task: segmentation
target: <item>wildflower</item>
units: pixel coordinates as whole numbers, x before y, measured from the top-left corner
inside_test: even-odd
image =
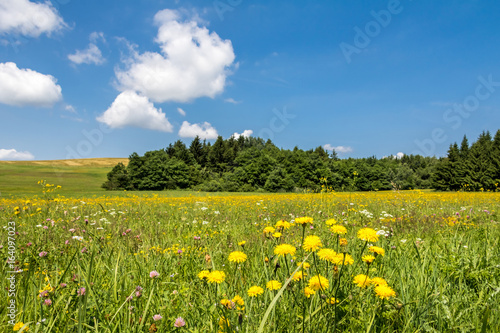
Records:
[[[310,298],[310,296],[315,294],[316,293],[315,290],[314,290],[309,287],[305,287],[304,289],[304,293],[307,298]]]
[[[221,301],[221,305],[222,305],[228,309],[234,309],[235,305],[235,303],[231,300],[226,299],[222,299]]]
[[[13,327],[13,331],[19,331],[25,324],[23,322],[20,322],[16,323]],[[28,327],[27,326],[25,330],[24,328],[24,332],[28,331]]]
[[[357,236],[360,239],[364,241],[374,242],[378,241],[379,237],[374,229],[370,228],[363,228],[358,231]]]
[[[245,305],[244,304],[244,300],[238,295],[237,295],[231,300],[235,303],[241,306]]]
[[[160,275],[157,271],[153,270],[155,271],[151,271],[149,275],[151,279],[152,278],[156,278]]]
[[[275,232],[275,228],[273,227],[267,226],[269,227],[264,228],[263,233],[266,234],[271,234]]]
[[[272,281],[267,282],[266,287],[270,290],[279,290],[281,288],[282,284],[280,282],[275,280],[270,280]]]
[[[300,225],[304,226],[309,223],[309,224],[313,224],[313,218],[309,217],[299,217],[295,219],[295,223],[298,224],[302,224]]]
[[[228,319],[223,316],[219,319],[219,328],[220,326],[221,330],[223,330],[230,327],[230,324]]]
[[[210,272],[208,270],[204,270],[199,273],[198,272],[198,277],[201,281],[202,280],[208,277],[208,276]]]
[[[39,253],[39,256],[43,258],[44,257],[48,255],[48,252],[44,251],[43,251]]]
[[[219,284],[225,281],[225,273],[222,271],[212,271],[212,272],[208,274],[207,279],[209,283],[215,283]]]
[[[370,282],[372,282],[370,283],[377,286],[384,285],[388,285],[388,284],[385,279],[379,277],[375,277],[373,278],[372,278]]]
[[[375,288],[375,292],[378,297],[382,299],[388,299],[391,297],[397,296],[394,290],[390,287],[387,285],[380,285]]]
[[[242,241],[237,243],[239,244],[237,245],[244,247],[244,246],[246,243],[246,241]]]
[[[60,286],[60,288],[64,288],[68,285],[66,283],[62,283],[58,286]]]
[[[304,275],[302,271],[299,271],[295,273],[292,278],[294,281],[298,281],[302,279],[305,274],[306,276],[305,272]]]
[[[338,303],[339,303],[339,299],[338,301],[335,297],[332,297],[328,299],[327,298],[326,302],[333,305],[333,304]]]
[[[247,255],[244,253],[240,251],[235,251],[229,254],[229,261],[235,263],[242,263],[246,261],[247,259]]]
[[[271,235],[275,238],[280,238],[282,235],[282,233],[278,232],[276,232]]]
[[[176,319],[174,323],[174,327],[179,328],[185,326],[186,324],[185,320],[181,317],[180,317],[176,318]]]
[[[86,288],[85,287],[81,287],[83,288],[78,289],[77,294],[80,296],[84,296],[86,292]]]
[[[354,260],[351,255],[339,253],[335,257],[332,262],[333,263],[336,265],[352,265],[354,262]]]
[[[319,250],[317,253],[319,259],[322,260],[333,262],[333,261],[337,255],[337,254],[334,250],[326,248]]]
[[[158,321],[162,319],[162,316],[159,314],[157,314],[153,316],[153,320],[156,321]]]
[[[366,255],[362,257],[362,261],[368,263],[366,264],[371,264],[375,259],[375,257],[371,255]]]
[[[259,295],[263,294],[264,291],[263,288],[262,288],[258,286],[253,286],[249,288],[247,292],[248,296],[253,297],[255,297]]]
[[[50,299],[46,299],[44,302],[45,305],[48,306],[52,305],[52,300]]]
[[[328,219],[325,223],[327,224],[325,225],[331,226],[336,224],[337,222],[336,220],[332,218],[333,219]]]
[[[348,244],[348,242],[346,238],[340,238],[339,243],[340,246],[347,246]]]
[[[75,240],[82,241],[83,239],[83,237],[81,236],[73,236],[72,239],[77,239]]]
[[[385,250],[383,248],[375,246],[371,246],[370,248],[369,246],[369,251],[375,253],[377,255],[379,255],[384,256],[385,254]]]
[[[294,255],[296,251],[296,249],[294,246],[287,244],[282,244],[275,247],[274,252],[275,255],[285,256],[287,254]]]
[[[334,225],[330,228],[330,232],[331,231],[336,234],[345,234],[347,233],[347,229],[344,226],[340,225]]]
[[[86,247],[83,247],[81,251],[81,253],[86,253],[88,251]]]
[[[307,236],[304,240],[303,248],[307,251],[315,251],[321,247],[322,247],[321,239],[317,236]]]
[[[304,269],[308,269],[310,266],[310,264],[306,262],[302,263],[303,262],[297,262],[297,266],[303,266]]]
[[[328,289],[329,285],[329,280],[324,277],[320,275],[317,275],[310,278],[308,284],[309,287],[315,290],[320,290],[318,289],[324,290]]]
[[[353,283],[357,284],[358,287],[363,288],[369,285],[370,285],[371,281],[369,277],[363,274],[358,274],[360,275],[356,275],[353,281]]]
[[[291,224],[288,222],[284,220],[280,220],[276,223],[275,227],[277,228],[281,228],[280,227],[284,229],[286,229],[290,228]]]

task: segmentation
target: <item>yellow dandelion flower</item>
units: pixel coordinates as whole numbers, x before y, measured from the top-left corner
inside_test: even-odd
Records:
[[[299,271],[295,273],[292,278],[295,281],[299,281],[304,277],[302,276],[308,275],[302,272],[303,271]]]
[[[304,293],[307,298],[309,298],[317,292],[309,287],[305,287],[304,289]]]
[[[325,290],[329,288],[329,280],[324,277],[320,275],[316,275],[316,276],[311,277],[308,282],[308,286],[313,289],[316,290]]]
[[[267,282],[266,287],[267,289],[272,290],[279,290],[282,286],[282,284],[278,281],[274,280],[270,280],[272,281]]]
[[[263,233],[266,234],[271,234],[275,232],[275,228],[270,226],[269,226],[265,228],[264,227]]]
[[[221,305],[222,305],[228,309],[233,309],[235,306],[235,302],[234,302],[231,300],[226,299],[222,299],[221,301]]]
[[[344,226],[340,225],[334,225],[330,228],[330,232],[331,231],[336,234],[345,234],[347,233],[347,229]]]
[[[320,249],[317,253],[319,259],[322,260],[333,262],[337,254],[334,250],[326,248]]]
[[[237,295],[231,300],[235,303],[241,306],[245,305],[244,304],[244,300],[238,295]]]
[[[387,285],[380,285],[376,287],[375,288],[375,292],[378,297],[382,299],[388,299],[391,297],[395,297],[396,295],[395,291],[390,287]]]
[[[327,298],[326,302],[333,305],[333,304],[337,303],[338,305],[339,301],[340,300],[338,300],[334,297],[332,297],[328,299]]]
[[[238,242],[239,247],[240,246],[244,246],[246,243],[246,241],[240,241],[242,242]]]
[[[366,264],[371,264],[375,259],[375,257],[371,255],[366,255],[362,257],[362,261],[368,263]]]
[[[223,282],[224,282],[226,274],[222,271],[213,271],[208,274],[207,279],[209,283],[215,283],[219,284]]]
[[[347,254],[345,254],[339,253],[333,258],[332,263],[334,263],[336,265],[352,265],[354,262],[354,260],[351,255]]]
[[[295,219],[295,223],[298,224],[300,224],[304,226],[307,224],[313,224],[313,218],[309,217],[299,217]]]
[[[339,243],[340,246],[347,246],[348,244],[348,242],[346,238],[340,238]]]
[[[198,274],[198,278],[202,280],[206,278],[207,278],[210,273],[208,270],[204,270],[199,273]]]
[[[326,222],[325,221],[326,225],[331,226],[337,223],[337,222],[336,220],[332,218],[333,219],[328,219]]]
[[[379,237],[374,229],[370,228],[363,228],[358,231],[357,236],[360,239],[364,241],[373,242],[374,242],[378,241]]]
[[[264,290],[259,286],[253,286],[249,288],[247,292],[248,296],[253,297],[255,297],[259,295],[263,294]]]
[[[242,263],[246,261],[247,259],[247,255],[244,253],[240,251],[235,251],[229,254],[229,261],[235,263]]]
[[[13,327],[13,331],[17,331],[21,329],[24,325],[24,323],[23,322],[20,322],[16,323]],[[28,327],[27,326],[25,330],[24,328],[24,332],[28,331]]]
[[[371,281],[369,277],[363,274],[359,274],[354,277],[353,283],[355,283],[358,287],[363,288],[370,285]]]
[[[377,254],[378,255],[384,256],[385,254],[385,250],[383,248],[375,246],[371,246],[370,248],[369,246],[369,251]]]
[[[288,222],[284,220],[280,220],[276,223],[275,228],[280,228],[287,229],[291,227],[291,224]]]
[[[275,255],[285,256],[287,254],[294,255],[296,251],[296,249],[294,246],[287,244],[282,244],[275,247],[274,252]]]
[[[282,235],[282,233],[278,232],[276,232],[271,235],[275,238],[280,238]]]
[[[315,251],[321,247],[322,247],[322,243],[320,238],[317,236],[307,236],[304,240],[303,248],[307,251]]]
[[[303,267],[304,269],[308,269],[310,268],[310,264],[306,262],[303,263]],[[302,264],[302,262],[297,262],[297,266],[299,266],[299,268]]]
[[[384,279],[380,277],[375,277],[371,279],[371,284],[378,286],[381,285],[388,285],[388,284],[385,279]]]

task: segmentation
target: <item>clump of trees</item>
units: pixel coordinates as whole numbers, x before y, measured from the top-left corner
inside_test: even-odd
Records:
[[[495,191],[500,189],[500,131],[499,129],[493,139],[489,132],[483,132],[479,137],[477,141],[470,145],[465,135],[459,147],[457,143],[450,145],[447,157],[440,159],[433,177],[433,188],[440,191],[451,190],[456,191],[460,190],[469,191]]]
[[[499,135],[498,131],[494,141],[488,133],[484,133],[471,147],[463,143],[461,148],[453,144],[447,157],[439,159],[417,155],[404,155],[401,159],[393,156],[377,159],[376,157],[339,159],[335,151],[328,153],[321,146],[310,150],[303,150],[296,147],[292,150],[280,149],[269,140],[265,141],[261,138],[247,137],[231,138],[224,140],[220,135],[213,144],[196,137],[188,147],[179,140],[164,149],[146,152],[143,157],[134,152],[130,157],[128,165],[118,164],[108,174],[103,187],[110,190],[124,189],[133,190],[189,189],[207,191],[238,191],[245,192],[256,191],[283,192],[308,190],[317,191],[327,188],[337,191],[371,191],[397,189],[415,189],[434,188],[440,190],[461,190],[466,183],[471,190],[492,189],[499,178],[498,173],[500,169],[498,155]]]

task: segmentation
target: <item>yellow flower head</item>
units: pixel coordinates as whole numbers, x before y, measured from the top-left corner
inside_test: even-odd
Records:
[[[282,233],[278,232],[276,232],[271,235],[275,238],[280,238],[282,235]]]
[[[310,268],[310,264],[306,262],[303,263],[303,268],[306,269]],[[297,266],[300,267],[302,264],[302,262],[297,262]]]
[[[374,242],[378,241],[379,237],[374,229],[370,228],[363,228],[358,231],[357,236],[360,239],[364,241],[373,242]]]
[[[326,248],[320,249],[317,253],[319,259],[322,260],[333,262],[337,254],[334,250]]]
[[[385,279],[384,279],[380,277],[375,277],[371,279],[371,284],[378,286],[381,285],[388,285],[388,284]]]
[[[378,297],[382,299],[388,299],[391,297],[395,297],[396,295],[395,291],[390,287],[387,285],[380,285],[376,287],[375,288],[375,292]]]
[[[366,255],[362,257],[362,261],[368,263],[366,264],[371,264],[375,259],[375,257],[371,255]]]
[[[332,218],[333,219],[328,219],[326,222],[325,221],[326,225],[331,226],[337,223],[337,222],[336,220]]]
[[[370,251],[379,255],[384,256],[385,254],[385,250],[383,248],[375,246],[371,246],[370,248],[369,246],[369,251]]]
[[[339,243],[340,246],[347,246],[348,244],[348,242],[346,238],[340,238]]]
[[[287,244],[282,244],[275,247],[274,252],[275,255],[286,256],[286,254],[294,255],[296,251],[296,249],[294,246]]]
[[[352,265],[354,262],[354,260],[351,255],[347,254],[345,254],[345,258],[343,253],[339,253],[333,258],[332,263],[334,263],[336,265]]]
[[[280,228],[280,227],[284,229],[287,229],[291,227],[291,224],[288,222],[284,220],[280,220],[276,223],[275,228]]]
[[[299,217],[295,219],[295,223],[298,224],[300,224],[304,226],[307,224],[313,224],[313,218],[309,217]]]
[[[229,261],[235,263],[242,263],[246,261],[247,259],[247,255],[244,253],[240,251],[235,251],[229,254]]]
[[[221,305],[222,305],[228,309],[234,309],[235,306],[235,302],[231,300],[226,299],[222,299],[221,301]]]
[[[302,279],[303,277],[303,275],[304,275],[308,275],[304,273],[304,274],[303,273],[302,271],[299,271],[295,273],[292,278],[294,281],[298,281]]]
[[[206,278],[207,278],[210,273],[208,270],[204,270],[199,273],[198,274],[198,278],[202,280]]]
[[[317,275],[310,278],[308,284],[309,287],[315,290],[325,290],[329,288],[329,280],[324,277],[320,275]]]
[[[342,234],[342,235],[347,233],[347,229],[344,226],[340,225],[334,225],[330,228],[330,232],[331,231],[336,234]]]
[[[240,241],[242,242],[238,242],[239,247],[240,246],[244,246],[246,243],[246,241]]]
[[[275,280],[270,280],[272,281],[267,282],[266,287],[270,290],[279,290],[281,288],[282,284],[280,282]]]
[[[320,238],[318,236],[314,236],[310,235],[312,236],[307,236],[304,240],[303,248],[307,251],[315,251],[321,247],[322,247],[322,243]]]
[[[213,271],[208,274],[207,279],[209,283],[215,283],[219,284],[223,282],[224,282],[226,274],[222,271]]]
[[[359,274],[354,277],[354,279],[353,283],[355,283],[358,287],[363,288],[370,285],[371,281],[369,277],[363,274]]]
[[[235,303],[241,306],[245,305],[244,304],[244,300],[238,295],[237,295],[231,300]]]
[[[305,296],[308,298],[309,298],[316,293],[315,290],[314,290],[309,287],[305,287],[304,292]]]
[[[332,297],[328,299],[327,298],[326,302],[333,305],[333,304],[337,303],[338,305],[339,301],[340,300],[338,300],[334,297]]]
[[[265,228],[264,227],[263,233],[266,234],[271,234],[275,232],[275,228],[270,226],[269,226]]]
[[[264,290],[259,286],[253,286],[249,288],[247,292],[248,296],[253,297],[255,297],[259,295],[263,294]]]
[[[13,327],[13,331],[17,331],[21,329],[24,325],[24,323],[23,322],[20,322],[16,323]],[[24,330],[24,332],[27,332],[28,331],[28,327],[27,326]]]

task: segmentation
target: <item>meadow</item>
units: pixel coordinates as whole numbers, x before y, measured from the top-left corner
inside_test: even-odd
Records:
[[[40,182],[37,195],[0,199],[0,218],[4,227],[0,239],[0,252],[4,265],[0,274],[3,280],[0,331],[37,332],[401,332],[497,332],[500,328],[500,230],[499,225],[500,193],[444,193],[413,191],[349,193],[217,195],[188,194],[181,196],[124,192],[119,195],[62,196],[56,184]],[[15,305],[15,318],[9,317],[12,300]]]

